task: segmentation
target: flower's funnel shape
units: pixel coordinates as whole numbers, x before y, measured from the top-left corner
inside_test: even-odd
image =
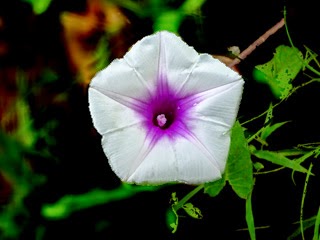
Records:
[[[199,54],[174,34],[166,31],[161,31],[146,37],[136,43],[126,55],[121,59],[114,60],[109,66],[98,73],[92,80],[89,87],[89,107],[95,128],[102,136],[102,145],[105,153],[113,170],[122,181],[140,184],[160,184],[170,182],[181,182],[191,184],[198,184],[219,179],[224,172],[230,144],[230,130],[234,123],[236,118],[242,94],[244,81],[239,74],[208,54]]]

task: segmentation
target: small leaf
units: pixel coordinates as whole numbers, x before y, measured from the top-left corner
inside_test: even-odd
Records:
[[[171,196],[171,198],[170,202],[173,202],[173,204],[177,204],[178,202],[178,198],[176,196],[176,192],[173,192]]]
[[[274,107],[272,103],[271,102],[267,111],[265,121],[264,123],[267,124],[270,120],[271,122],[271,120],[273,117],[273,109]]]
[[[298,171],[303,173],[307,173],[309,171],[295,161],[288,158],[279,153],[265,150],[256,150],[251,153],[258,158],[266,160],[275,164],[283,166],[289,168],[293,169],[294,171]]]
[[[263,141],[267,141],[265,140],[276,130],[288,122],[289,121],[284,121],[286,122],[282,122],[271,125],[266,126],[263,130],[260,137]]]
[[[168,209],[166,216],[166,221],[168,226],[172,231],[172,233],[175,233],[177,231],[178,225],[178,216],[176,212],[173,207],[172,207]]]
[[[195,207],[194,207],[192,203],[187,203],[183,205],[183,208],[189,216],[190,216],[197,219],[202,219],[202,217],[203,217],[199,208]]]
[[[174,207],[174,206],[178,204],[178,198],[176,196],[176,192],[173,192],[171,195],[170,203],[171,202],[173,202],[171,206],[167,211],[166,217],[166,221],[168,226],[172,231],[172,233],[175,233],[177,231],[178,225],[178,221],[179,217]]]
[[[263,164],[259,162],[255,162],[253,165],[256,170],[259,171],[263,169],[264,167],[264,165]]]
[[[310,61],[313,61],[311,60],[316,61],[314,62],[318,65],[316,66],[319,66],[319,63],[316,58],[317,58],[318,54],[317,54],[310,49],[308,47],[304,46],[306,49],[306,53],[304,62],[304,66],[302,67],[304,67],[310,63]]]
[[[304,229],[302,230],[306,230],[315,225],[316,217],[317,216],[312,216],[314,217],[311,217],[303,221],[303,223]],[[301,233],[301,229],[300,226],[286,239],[288,240],[292,240],[297,239],[297,235],[298,237]],[[300,222],[296,222],[296,224],[298,223]]]
[[[226,182],[224,175],[224,173],[222,177],[222,178],[216,181],[208,183],[205,184],[205,188],[204,192],[208,194],[209,196],[214,197],[218,195],[223,188],[225,186]]]

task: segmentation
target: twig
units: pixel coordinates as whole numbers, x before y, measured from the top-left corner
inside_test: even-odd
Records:
[[[230,67],[230,68],[238,64],[242,60],[243,60],[255,50],[256,48],[257,47],[267,40],[267,38],[274,34],[276,32],[281,28],[283,27],[285,23],[285,22],[283,17],[280,21],[267,31],[254,42],[246,49],[243,51],[227,66]]]

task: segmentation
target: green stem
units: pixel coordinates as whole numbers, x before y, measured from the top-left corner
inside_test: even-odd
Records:
[[[311,174],[311,170],[313,166],[313,164],[311,163],[308,170],[304,186],[302,198],[300,212],[300,228],[302,239],[305,240],[304,233],[303,218],[303,214],[304,202],[307,190],[308,181]]]
[[[291,95],[299,89],[306,86],[307,85],[314,82],[320,82],[320,79],[316,78],[314,79],[313,79],[296,87],[292,89],[286,98],[284,98],[277,103],[272,106],[272,110],[273,109],[278,106],[283,102],[287,100]],[[268,113],[269,109],[269,107],[267,110],[257,116],[246,121],[241,123],[242,126],[259,118],[263,116]],[[254,139],[256,137],[259,132],[260,134],[261,128],[258,132],[250,137],[249,139],[250,141]],[[253,139],[251,139],[252,137]]]
[[[249,232],[250,238],[252,240],[256,240],[256,236],[254,222],[254,217],[252,209],[252,200],[251,202],[252,191],[251,191],[248,196],[246,200],[246,216],[245,216]]]
[[[291,46],[294,48],[295,48],[295,47],[289,33],[289,30],[287,25],[286,14],[286,8],[284,8],[284,15],[285,27],[288,38],[289,41]],[[311,71],[319,76],[320,76],[320,72],[316,70],[308,64],[305,67]]]
[[[184,197],[175,205],[173,207],[174,211],[176,211],[181,208],[182,208],[184,204],[185,204],[195,195],[202,189],[204,188],[204,184],[202,184],[198,186],[190,192]]]
[[[258,175],[267,174],[279,171],[283,169],[285,169],[285,167],[281,167],[271,170],[267,171],[255,172],[254,175]]]

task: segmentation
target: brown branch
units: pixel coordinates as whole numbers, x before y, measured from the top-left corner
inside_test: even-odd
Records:
[[[246,49],[242,52],[229,64],[228,63],[228,67],[232,68],[233,67],[239,63],[240,63],[241,60],[243,60],[255,50],[256,48],[257,47],[267,40],[267,38],[274,34],[276,32],[281,28],[283,27],[285,23],[285,22],[283,17],[280,21],[267,31],[254,42]]]

